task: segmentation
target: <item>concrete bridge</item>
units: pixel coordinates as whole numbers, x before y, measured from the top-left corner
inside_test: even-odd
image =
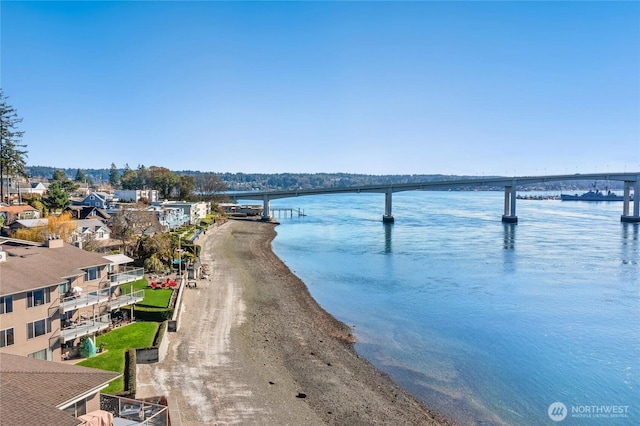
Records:
[[[275,199],[325,194],[354,193],[385,193],[385,201],[383,222],[393,222],[394,218],[392,214],[392,196],[394,192],[425,190],[443,190],[465,188],[474,188],[504,186],[504,211],[501,220],[506,223],[517,223],[516,206],[516,189],[517,185],[565,181],[590,180],[624,181],[624,193],[623,208],[621,218],[621,222],[640,223],[640,172],[629,173],[605,173],[558,175],[480,178],[470,178],[416,183],[371,185],[337,188],[325,188],[298,190],[253,191],[231,194],[230,198],[235,201],[240,200],[263,200],[263,219],[269,220],[270,201]],[[632,201],[631,196],[632,189],[634,194]]]

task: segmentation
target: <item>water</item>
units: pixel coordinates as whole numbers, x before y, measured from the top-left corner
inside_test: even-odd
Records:
[[[562,424],[640,424],[640,250],[639,225],[619,223],[623,204],[517,200],[518,225],[502,225],[503,194],[499,192],[406,192],[393,194],[394,225],[382,224],[384,196],[380,194],[325,195],[271,201],[272,208],[289,207],[305,209],[306,217],[281,218],[272,248],[307,285],[315,299],[331,314],[353,327],[357,339],[356,350],[436,411],[463,424],[503,424],[526,425],[554,424],[547,411],[551,403],[562,402],[569,412]],[[584,416],[595,410],[619,413]]]

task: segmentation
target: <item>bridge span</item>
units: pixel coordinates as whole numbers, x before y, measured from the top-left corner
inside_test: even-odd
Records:
[[[351,187],[290,190],[254,191],[230,194],[231,200],[263,200],[263,219],[269,220],[270,200],[294,197],[327,194],[352,193],[381,193],[385,194],[383,222],[394,222],[394,217],[392,213],[392,193],[397,192],[423,190],[443,190],[465,188],[474,188],[504,186],[504,209],[502,217],[502,221],[506,223],[517,223],[518,219],[516,213],[516,189],[517,185],[565,181],[588,180],[603,180],[624,182],[624,192],[623,209],[621,217],[621,222],[640,223],[640,172],[623,173],[602,173],[558,175],[477,178],[456,179],[413,183],[369,185]]]

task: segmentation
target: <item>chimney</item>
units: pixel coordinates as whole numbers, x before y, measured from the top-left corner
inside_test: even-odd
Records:
[[[58,248],[63,247],[64,243],[62,239],[60,239],[60,236],[56,234],[50,234],[48,238],[46,243],[47,247],[52,248]]]

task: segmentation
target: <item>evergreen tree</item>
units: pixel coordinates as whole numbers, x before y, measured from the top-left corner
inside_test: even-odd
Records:
[[[45,204],[48,209],[54,211],[62,209],[69,205],[69,197],[67,193],[58,181],[53,181],[49,186],[47,193],[47,197],[43,200]]]
[[[56,169],[53,174],[52,181],[56,181],[60,183],[64,182],[64,181],[68,180],[68,178],[64,171],[60,169]]]
[[[67,193],[71,193],[77,190],[79,186],[77,183],[69,179],[64,170],[56,169],[53,174],[52,182],[57,182],[62,190],[66,191]]]
[[[20,143],[25,132],[17,130],[17,125],[22,122],[22,118],[19,118],[15,109],[7,103],[7,98],[0,87],[0,202],[5,201],[5,182],[4,178],[6,178],[7,199],[8,197],[8,178],[19,175],[26,176],[25,168],[26,164],[25,157],[27,156],[26,145]]]
[[[86,175],[81,169],[77,169],[75,180],[75,182],[84,183],[87,179]]]
[[[120,182],[120,175],[115,163],[112,163],[110,168],[109,175],[109,182],[113,187],[114,188],[119,188]]]
[[[137,172],[126,167],[123,172],[121,178],[120,177],[121,188],[127,190],[132,190],[141,189],[139,176]]]

